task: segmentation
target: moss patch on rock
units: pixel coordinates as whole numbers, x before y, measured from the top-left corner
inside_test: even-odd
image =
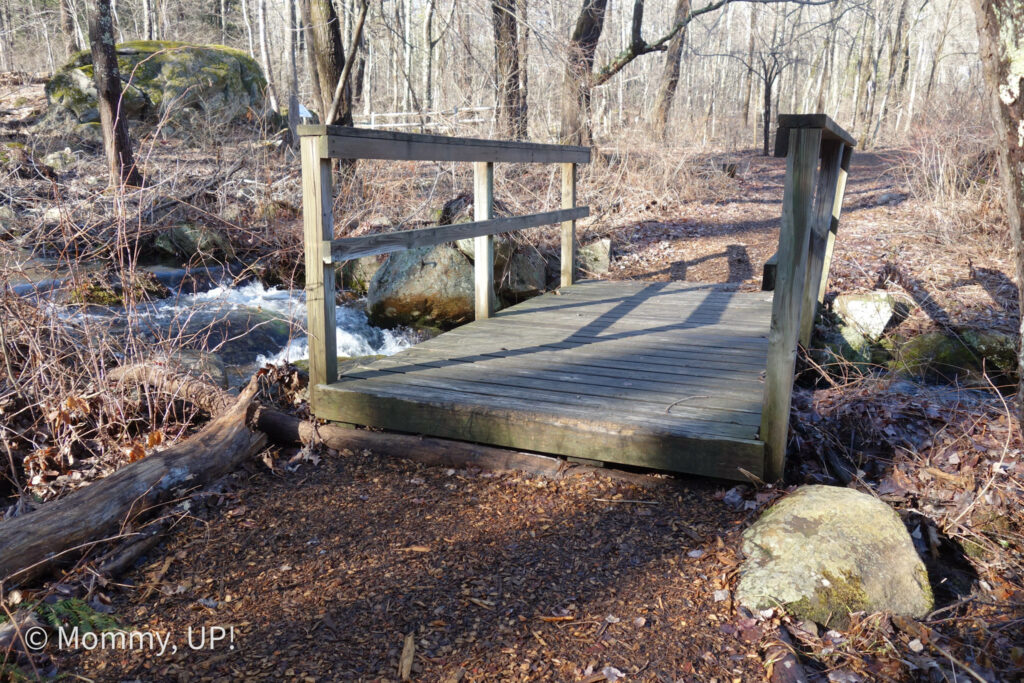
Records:
[[[167,115],[174,117],[189,112],[198,112],[218,122],[229,122],[241,118],[249,112],[264,113],[266,81],[258,64],[242,51],[221,45],[198,45],[169,41],[131,41],[116,45],[119,69],[125,83],[122,110],[130,118],[155,122]],[[99,121],[97,97],[90,51],[76,53],[46,84],[50,120],[63,121],[70,119],[79,124]]]
[[[125,278],[113,278],[100,274],[93,274],[72,288],[70,295],[71,302],[78,304],[110,306],[124,306],[129,300],[137,301],[167,298],[171,292],[150,272],[136,272]]]

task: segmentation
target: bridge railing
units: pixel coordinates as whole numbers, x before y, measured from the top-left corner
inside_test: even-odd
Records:
[[[784,468],[795,365],[798,344],[808,345],[818,305],[824,298],[852,153],[857,141],[825,114],[780,115],[774,156],[785,156],[787,161],[778,252],[765,265],[764,289],[774,289],[760,438],[765,442],[767,480],[781,480]]]
[[[589,216],[589,207],[576,207],[576,164],[590,162],[590,149],[586,147],[448,137],[336,126],[306,125],[297,127],[301,142],[306,289],[308,320],[310,397],[317,396],[312,387],[337,381],[335,269],[350,259],[474,238],[475,311],[477,319],[490,317],[496,308],[493,281],[493,234],[561,223],[561,286],[568,286],[574,281],[577,256],[576,220]],[[334,235],[331,159],[366,159],[473,162],[474,166],[474,222],[338,239]],[[493,210],[493,164],[499,162],[561,164],[561,209],[520,216],[495,218]]]

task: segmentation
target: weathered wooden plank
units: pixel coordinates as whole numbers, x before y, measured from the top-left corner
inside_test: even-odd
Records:
[[[326,264],[322,244],[333,237],[331,162],[321,156],[321,139],[310,137],[301,139],[303,197],[303,212],[306,278],[307,329],[310,359],[309,382],[311,386],[335,381],[337,373],[336,329],[334,284],[335,279],[333,266]],[[311,404],[314,413],[317,405]]]
[[[759,389],[763,388],[754,378],[753,387],[746,389],[707,377],[705,382],[652,383],[637,378],[632,380],[616,377],[599,376],[563,369],[537,369],[514,364],[480,363],[472,366],[453,360],[418,358],[413,362],[399,358],[376,361],[365,369],[355,370],[344,375],[346,381],[369,378],[377,371],[416,373],[425,376],[476,381],[495,386],[510,386],[587,396],[652,402],[663,408],[686,396],[692,397],[698,395],[707,399],[684,407],[688,409],[706,409],[711,403],[710,399],[718,397],[723,401],[715,404],[714,410],[743,413],[757,414],[754,420],[742,419],[743,424],[758,424],[761,414]]]
[[[340,126],[305,125],[297,127],[300,136],[327,136],[326,154],[331,158],[343,158],[442,161],[556,163],[590,163],[590,149],[585,147],[465,138],[374,130]]]
[[[805,346],[809,344],[817,311],[819,289],[828,237],[830,230],[844,144],[840,141],[823,140],[821,144],[821,158],[817,186],[814,199],[814,211],[808,237],[809,242],[801,314],[799,342]]]
[[[574,283],[576,274],[577,251],[576,228],[575,220],[568,220],[561,223],[561,244],[560,281],[561,287],[566,288]],[[562,210],[571,209],[576,206],[576,163],[563,163],[561,168],[562,178],[561,190]]]
[[[633,349],[626,346],[599,346],[559,343],[501,347],[493,345],[483,346],[469,346],[464,342],[430,346],[403,357],[418,358],[419,352],[431,357],[464,358],[521,358],[523,363],[550,363],[554,368],[563,363],[570,367],[593,368],[595,373],[629,377],[637,373],[647,373],[664,376],[665,381],[674,381],[678,374],[683,382],[696,375],[696,368],[704,367],[711,370],[722,369],[745,373],[752,378],[760,378],[766,367],[767,349],[755,356],[727,355],[727,349],[720,353],[710,352],[699,347],[688,348],[681,352],[666,351],[661,352],[656,348]]]
[[[567,401],[564,393],[532,392],[511,386],[506,393],[497,392],[496,388],[485,383],[425,375],[381,372],[374,377],[356,382],[339,382],[329,386],[350,389],[359,393],[376,393],[385,392],[404,398],[430,400],[439,398],[467,405],[476,405],[518,412],[540,412],[572,419],[617,421],[625,425],[651,427],[677,434],[695,436],[706,434],[731,438],[753,438],[757,430],[756,425],[736,423],[727,419],[718,419],[712,414],[698,416],[688,409],[668,413],[641,403],[621,400],[615,405],[605,398],[580,394]]]
[[[441,398],[412,400],[387,394],[373,395],[346,391],[335,386],[316,387],[321,399],[322,417],[344,419],[412,433],[423,433],[526,450],[599,460],[609,460],[638,466],[742,480],[741,468],[761,477],[763,468],[763,443],[753,440],[681,436],[670,431],[640,426],[625,426],[620,422],[606,422],[573,418],[539,412],[519,412],[481,406],[467,406]]]
[[[458,240],[554,224],[569,219],[583,218],[589,215],[589,207],[578,207],[569,211],[559,210],[512,217],[495,218],[490,220],[385,233],[333,240],[325,248],[333,261],[339,262],[371,255],[376,255],[451,242]]]
[[[475,319],[480,320],[491,317],[495,309],[495,294],[493,285],[494,275],[494,258],[493,235],[487,234],[474,237],[474,269]],[[493,162],[475,162],[474,167],[474,218],[477,223],[493,220]]]
[[[481,382],[414,373],[406,374],[380,372],[370,378],[324,385],[348,389],[362,393],[377,393],[385,391],[408,399],[439,397],[468,405],[480,405],[513,411],[542,412],[577,419],[597,419],[615,421],[631,425],[642,425],[687,435],[711,434],[733,438],[753,438],[756,432],[756,425],[738,423],[727,419],[717,419],[712,415],[696,416],[688,407],[666,413],[662,407],[654,408],[643,403],[624,400],[613,403],[606,398],[577,394],[568,402],[565,393],[540,391],[528,391],[514,387],[497,387]]]
[[[840,141],[852,147],[856,147],[856,139],[825,114],[792,114],[792,115],[779,115],[774,157],[785,157],[789,148],[789,134],[791,129],[820,129],[822,133],[822,139]]]
[[[786,180],[783,199],[777,277],[770,328],[762,423],[760,437],[765,443],[766,463],[764,468],[769,481],[779,480],[784,473],[789,417],[801,311],[806,274],[806,261],[813,211],[813,193],[816,183],[818,159],[822,132],[816,128],[795,128],[790,133]]]
[[[853,147],[845,146],[843,152],[839,176],[837,183],[832,218],[828,234],[818,293],[818,302],[823,303],[827,288],[831,262],[840,219],[847,181],[849,167],[852,159]]]
[[[713,347],[741,347],[753,349],[763,349],[767,346],[768,334],[757,330],[749,330],[743,333],[733,330],[717,329],[700,322],[689,323],[681,322],[657,328],[645,326],[629,328],[625,322],[620,330],[606,329],[591,331],[582,326],[552,321],[534,322],[539,326],[543,326],[546,332],[564,332],[563,341],[575,341],[590,340],[594,342],[625,340],[642,338],[651,341],[683,343],[689,340]],[[518,334],[517,330],[522,331],[523,319],[505,319],[500,314],[488,321],[488,332],[493,329],[497,333],[503,330],[508,334]]]

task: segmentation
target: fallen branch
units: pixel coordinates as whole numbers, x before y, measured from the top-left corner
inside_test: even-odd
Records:
[[[110,535],[132,527],[158,505],[228,473],[239,464],[259,452],[266,445],[266,437],[247,426],[257,386],[254,379],[229,409],[211,421],[195,436],[129,465],[109,476],[25,515],[0,523],[0,581],[8,587],[37,577],[52,570],[54,566],[69,559],[66,549],[90,546]]]

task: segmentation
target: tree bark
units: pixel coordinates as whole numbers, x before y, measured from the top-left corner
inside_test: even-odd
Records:
[[[496,113],[499,128],[505,137],[518,140],[524,139],[527,134],[526,105],[521,88],[519,36],[518,23],[515,13],[515,0],[491,0],[492,21],[494,36],[496,100],[497,109]]]
[[[436,7],[436,0],[427,0],[426,14],[423,25],[424,63],[422,77],[423,99],[424,109],[429,113],[433,108],[433,70],[435,42],[433,38],[433,19]]]
[[[592,136],[590,119],[591,77],[597,45],[603,30],[608,0],[585,0],[578,16],[570,41],[566,67],[563,76],[560,130],[560,139],[564,144],[590,145]]]
[[[1024,227],[1024,6],[1017,0],[972,0],[978,30],[980,53],[991,104],[991,117],[1000,142],[998,152],[1000,175],[1004,193],[1004,202],[1015,250],[1016,276],[1020,300],[1024,302],[1024,239],[1021,234]],[[1018,387],[1016,407],[1018,418],[1024,420],[1024,392]],[[1018,370],[1024,370],[1024,345],[1018,350]]]
[[[99,110],[111,185],[141,186],[142,179],[135,165],[126,118],[120,115],[120,108],[122,93],[121,81],[114,41],[114,29],[111,14],[110,0],[94,0],[94,8],[89,24],[90,41]]]
[[[72,11],[68,0],[59,0],[59,4],[61,28],[64,40],[65,48],[65,55],[69,57],[80,49],[72,15]]]
[[[311,66],[315,74],[314,82],[317,86],[314,94],[323,123],[328,124],[352,125],[351,100],[350,87],[346,84],[343,91],[336,120],[326,120],[334,98],[334,90],[345,67],[345,53],[342,41],[340,22],[331,0],[302,0],[303,18],[307,28],[308,44]]]
[[[650,119],[652,133],[658,140],[664,140],[666,136],[668,118],[678,85],[683,47],[686,33],[685,27],[677,32],[668,45],[656,96]],[[690,0],[677,0],[673,18],[673,24],[683,23],[690,12]]]

